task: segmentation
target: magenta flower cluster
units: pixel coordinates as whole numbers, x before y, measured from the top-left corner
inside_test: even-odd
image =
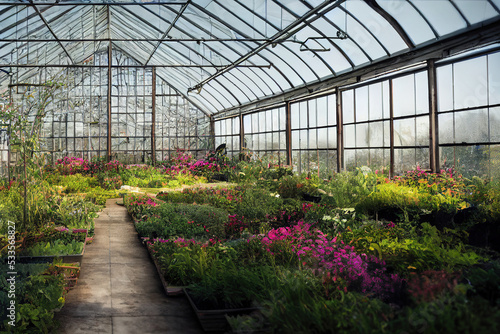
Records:
[[[312,270],[315,274],[323,277],[324,283],[336,285],[338,289],[356,291],[366,294],[373,294],[380,298],[394,294],[402,284],[402,279],[395,274],[389,274],[384,261],[372,255],[358,254],[353,247],[337,241],[337,237],[330,239],[320,231],[301,221],[297,225],[290,227],[283,227],[269,231],[266,235],[262,236],[261,242],[265,245],[267,251],[274,253],[285,244],[289,244],[292,250],[298,257],[303,266]]]

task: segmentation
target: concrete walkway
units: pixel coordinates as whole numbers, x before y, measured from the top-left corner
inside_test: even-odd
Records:
[[[127,213],[125,208],[116,204],[117,199],[107,200],[106,207],[96,220],[94,242],[86,247],[79,280],[77,286],[68,293],[65,306],[56,316],[61,325],[57,333],[65,334],[96,333],[132,334],[143,333],[169,333],[195,334],[203,332],[185,297],[167,297],[163,290],[162,284],[145,248],[140,242],[132,222]]]

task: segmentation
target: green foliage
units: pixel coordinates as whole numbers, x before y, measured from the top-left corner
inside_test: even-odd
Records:
[[[76,240],[72,240],[69,242],[62,240],[56,240],[51,242],[40,242],[33,245],[24,251],[22,255],[29,256],[39,256],[68,255],[81,254],[83,250],[84,243]]]
[[[64,188],[64,192],[69,194],[72,193],[85,193],[92,188],[97,186],[98,182],[96,178],[80,175],[82,174],[75,174],[69,175],[60,176],[55,184],[62,186]]]
[[[498,307],[494,308],[484,299],[476,298],[468,299],[462,294],[455,294],[457,295],[446,296],[429,303],[422,303],[413,308],[407,308],[392,321],[386,329],[388,333],[427,333],[431,334],[478,333],[491,333],[498,332],[499,328],[500,311]]]
[[[376,173],[359,168],[355,171],[351,172],[345,172],[334,174],[332,178],[326,182],[321,184],[320,188],[328,194],[328,196],[323,196],[322,202],[331,206],[339,208],[349,208],[353,207],[371,193],[375,188],[377,181]]]
[[[352,293],[340,293],[339,298],[329,298],[324,295],[321,283],[318,279],[300,272],[284,273],[279,284],[279,290],[275,290],[268,301],[264,302],[263,313],[273,333],[379,333],[383,332],[387,322],[383,317],[392,311],[389,306],[376,299],[372,299]]]
[[[212,237],[221,238],[225,238],[225,225],[228,220],[228,212],[208,205],[206,205],[164,203],[154,209],[154,213],[149,219],[137,221],[136,226],[139,234],[144,237],[159,238],[168,238],[178,236],[189,238]]]
[[[467,270],[464,274],[465,279],[467,280],[471,287],[470,293],[481,297],[489,301],[492,306],[500,307],[500,262],[497,260],[479,266],[475,266]]]
[[[2,265],[0,285],[1,287],[0,292],[1,308],[0,313],[2,321],[2,332],[13,333],[48,333],[57,326],[54,316],[53,311],[60,308],[64,305],[64,288],[65,284],[63,274],[58,269],[51,265],[43,264],[23,264],[17,263],[16,268],[18,274],[16,278],[16,291],[15,295],[16,303],[16,313],[15,327],[8,325],[7,310],[8,304],[10,300],[7,293],[9,290],[6,273],[9,271],[5,265]]]
[[[274,195],[267,190],[262,188],[248,188],[243,192],[241,201],[237,203],[234,213],[251,221],[265,221],[270,216],[276,215],[279,211],[283,202],[281,198]]]
[[[385,260],[388,266],[401,273],[413,271],[438,270],[444,269],[450,271],[454,271],[478,263],[483,258],[467,248],[461,240],[461,236],[452,230],[446,228],[442,233],[435,227],[423,222],[421,230],[404,228],[396,226],[392,227],[382,226],[376,223],[361,226],[355,230],[345,233],[341,236],[344,241],[354,246],[358,252],[373,253]]]
[[[243,267],[238,267],[233,263],[231,263],[210,275],[203,275],[200,280],[190,285],[188,291],[199,308],[203,310],[238,308],[251,307],[255,302],[262,301],[266,296],[270,288],[276,286],[276,276],[270,267],[265,267],[261,266],[251,269]]]

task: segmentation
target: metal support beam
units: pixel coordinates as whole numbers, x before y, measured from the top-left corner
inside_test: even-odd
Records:
[[[241,105],[222,110],[215,114],[229,114],[232,110],[245,111],[257,108],[263,108],[292,98],[294,99],[314,93],[319,93],[324,91],[331,90],[335,87],[351,84],[373,78],[404,67],[420,63],[429,59],[441,59],[472,48],[493,43],[500,41],[500,19],[488,24],[477,28],[466,33],[459,34],[448,37],[437,42],[415,47],[411,52],[397,53],[390,57],[367,66],[335,76],[329,76],[322,80],[304,85],[296,86],[292,89],[286,91],[282,94],[277,94],[261,98],[256,101],[245,102]]]
[[[342,99],[342,93],[338,87],[336,89],[336,113],[337,135],[337,172],[341,172],[343,170],[344,162],[344,152],[343,129],[343,122]]]
[[[209,121],[210,122],[209,135],[210,144],[212,148],[212,150],[215,150],[215,120],[211,115]],[[210,148],[209,149],[210,151]]]
[[[63,65],[49,64],[45,65],[39,64],[40,65],[20,64],[0,64],[0,68],[4,67],[21,68],[108,68],[108,65]],[[223,68],[228,65],[208,65],[186,64],[171,64],[169,65],[154,65],[155,67],[160,68]],[[141,68],[141,69],[150,67],[152,66],[134,65],[112,65],[111,68]],[[255,68],[266,68],[270,69],[271,65],[239,65],[236,67]]]
[[[112,150],[111,139],[111,131],[112,127],[111,110],[112,104],[111,106],[112,81],[112,69],[111,65],[112,61],[112,44],[109,40],[108,51],[108,79],[107,102],[107,113],[108,117],[107,132],[107,158],[108,162],[111,161]]]
[[[303,28],[301,25],[316,14],[316,19],[321,16],[320,12],[323,10],[331,10],[345,1],[346,0],[326,0],[321,4],[307,12],[301,17],[271,37],[269,41],[265,42],[258,47],[252,50],[245,55],[241,57],[230,65],[210,76],[188,90],[188,92],[191,91],[199,90],[203,85],[219,76],[224,74],[263,50],[274,43],[277,43],[288,38],[298,31]],[[311,19],[309,23],[315,20]]]
[[[71,56],[67,50],[51,28],[47,21],[45,19],[42,14],[39,10],[35,4],[34,6],[33,0],[29,0],[32,5],[33,3],[33,7],[40,18],[49,31],[56,40],[59,45],[63,50],[73,65],[75,63]]]
[[[151,146],[152,162],[153,166],[156,165],[156,136],[155,132],[156,120],[156,69],[154,66],[152,69],[152,118],[151,139]]]
[[[430,165],[431,172],[436,173],[440,170],[439,151],[438,117],[437,94],[437,88],[436,71],[435,64],[434,60],[427,60],[428,70],[428,83],[429,105],[429,143]]]
[[[239,119],[240,131],[239,135],[240,143],[239,147],[240,155],[240,160],[241,158],[241,154],[244,148],[246,148],[245,141],[245,131],[243,119],[243,115],[241,114],[239,114]]]
[[[77,1],[59,2],[59,0],[55,0],[52,2],[46,1],[42,1],[30,0],[30,3],[22,2],[14,2],[10,1],[0,1],[0,5],[19,6],[32,6],[41,5],[45,6],[49,5],[54,6],[98,6],[102,5],[113,6],[129,6],[162,5],[174,5],[176,6],[183,5],[183,2],[167,1],[158,1],[136,2],[131,1],[127,2],[119,2],[106,0],[99,2]]]
[[[411,49],[415,47],[415,46],[411,39],[396,19],[387,12],[374,0],[364,0],[374,11],[380,15],[390,24],[403,40],[407,46]]]
[[[390,165],[389,176],[390,178],[394,176],[395,174],[395,161],[394,144],[395,140],[394,131],[394,109],[393,104],[394,100],[393,95],[393,79],[389,80],[389,100],[390,122]]]
[[[150,55],[145,63],[145,65],[149,65],[148,64],[162,42],[168,35],[169,33],[175,25],[178,20],[183,14],[183,13],[191,2],[191,0],[188,0],[182,7],[170,25],[161,38],[160,41],[158,41]]]
[[[285,104],[286,124],[286,155],[286,164],[290,166],[292,165],[292,143],[291,122],[291,104],[292,103],[288,102]]]

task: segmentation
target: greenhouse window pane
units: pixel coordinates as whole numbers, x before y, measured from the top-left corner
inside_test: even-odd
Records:
[[[308,117],[307,102],[301,102],[299,103],[300,113],[300,126],[301,128],[305,128],[309,127],[308,121]]]
[[[355,122],[354,121],[354,91],[352,90],[349,90],[342,92],[342,109],[343,117],[342,119],[344,124],[351,123]]]
[[[356,146],[356,138],[355,125],[348,125],[344,126],[344,146],[347,148],[355,148]]]
[[[316,99],[313,99],[308,101],[309,121],[308,127],[312,128],[317,126],[317,112]]]
[[[308,148],[312,149],[316,149],[317,147],[317,131],[316,129],[312,129],[308,131],[309,142],[309,146]]]
[[[383,118],[383,104],[382,85],[383,84],[379,83],[368,86],[369,92],[369,98],[368,96],[369,104],[369,120],[378,120]]]
[[[328,130],[328,148],[331,149],[336,149],[337,145],[337,128],[335,127],[329,127]]]
[[[457,109],[487,105],[488,92],[487,87],[488,83],[487,76],[487,69],[486,56],[456,63],[453,65],[454,73],[454,107]]]
[[[369,135],[368,130],[368,126],[367,122],[362,124],[357,124],[356,127],[356,147],[368,147],[368,141]]]
[[[389,22],[374,11],[363,1],[346,1],[344,5],[350,12],[366,26],[369,30],[384,46],[391,54],[408,48],[400,36],[390,24]],[[377,41],[366,31],[364,36],[360,31],[359,35],[356,28],[358,24],[352,19],[347,22],[350,37],[362,42],[362,47],[372,55],[372,60],[386,55],[385,52]],[[359,25],[359,29],[366,30]],[[353,26],[355,30],[350,30]]]
[[[384,139],[384,133],[383,122],[374,122],[369,124],[369,146],[372,147],[383,147]]]
[[[320,128],[322,129],[318,129],[317,132],[318,138],[317,147],[321,149],[325,149],[328,148],[328,129],[326,128]]]
[[[429,106],[428,97],[429,96],[427,72],[420,72],[415,74],[415,110],[416,114],[428,114],[429,110]]]
[[[500,107],[495,107],[497,108],[490,108],[489,111],[489,119],[490,137],[490,141],[493,142],[500,142]]]
[[[429,1],[413,0],[412,2],[430,22],[440,36],[446,35],[455,31],[466,28],[467,24],[457,11],[449,1]],[[443,20],[442,13],[446,13],[446,19]]]
[[[328,116],[328,125],[336,125],[337,121],[337,116],[336,118],[337,113],[336,100],[336,96],[334,93],[333,95],[329,95],[327,98]]]
[[[429,143],[429,117],[427,116],[423,116],[421,117],[417,117],[416,120],[416,145],[423,146],[428,145]]]
[[[318,127],[322,126],[326,126],[328,121],[327,112],[327,99],[326,97],[322,97],[317,99],[316,100],[317,120],[317,125]]]
[[[465,15],[470,24],[474,24],[479,22],[484,21],[497,15],[499,15],[494,8],[486,1],[481,1],[459,0],[455,0],[454,2],[458,7],[461,12]]]
[[[455,113],[455,142],[459,143],[488,142],[488,114],[487,109],[480,109],[478,110],[474,110],[459,112]]]
[[[284,107],[280,108],[279,109],[279,129],[281,130],[285,130],[286,128],[286,121],[287,123],[286,116],[286,111]]]
[[[495,104],[500,104],[500,51],[492,54],[488,55],[488,80],[489,102],[490,105]]]
[[[377,1],[378,4],[393,17],[400,17],[399,23],[415,44],[419,44],[430,40],[435,37],[431,29],[422,16],[409,4],[405,1],[397,0],[385,0],[383,1]]]
[[[410,115],[415,115],[415,94],[414,75],[409,75],[403,77],[397,78],[393,80],[393,89],[394,117]]]
[[[447,111],[453,109],[453,69],[451,64],[446,66],[436,68],[437,88],[437,93],[438,111]]]
[[[356,122],[361,122],[366,121],[369,119],[368,114],[369,105],[368,92],[368,86],[365,86],[355,89],[355,104],[356,112],[355,119],[356,117]]]
[[[413,146],[416,144],[415,125],[415,118],[410,119],[394,120],[394,146]]]
[[[309,148],[308,141],[308,130],[300,130],[300,140],[299,138],[300,144],[300,149],[307,149]]]
[[[296,129],[300,128],[300,118],[299,113],[300,111],[299,104],[295,103],[296,104],[291,104],[290,108],[291,108],[290,114],[291,120],[291,127],[292,129]]]
[[[299,131],[292,131],[292,149],[300,149],[300,138]]]

